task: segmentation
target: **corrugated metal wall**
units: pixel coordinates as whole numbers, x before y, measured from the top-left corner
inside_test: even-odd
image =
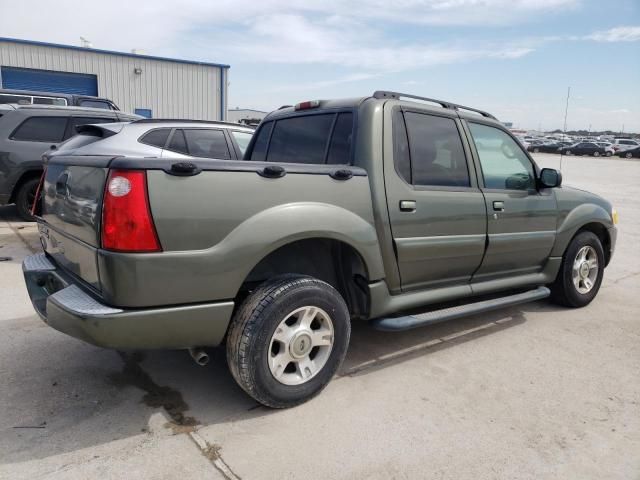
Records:
[[[135,108],[151,109],[155,118],[181,118],[188,119],[221,120],[221,115],[226,116],[226,98],[222,106],[220,91],[222,85],[228,81],[225,69],[220,67],[115,55],[96,52],[0,41],[0,65],[57,71],[91,74],[98,75],[98,95],[113,100],[123,111],[133,112]],[[134,74],[135,67],[143,70],[141,74]],[[226,97],[226,87],[223,92]]]

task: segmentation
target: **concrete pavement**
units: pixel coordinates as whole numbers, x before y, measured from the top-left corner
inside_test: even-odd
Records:
[[[226,368],[223,349],[212,349],[212,360],[207,367],[198,367],[184,351],[120,353],[88,345],[50,329],[37,318],[27,298],[20,270],[21,258],[40,247],[34,225],[17,221],[12,207],[0,207],[0,257],[13,257],[0,266],[0,478],[160,478],[325,479],[329,478],[564,479],[640,479],[640,253],[640,161],[564,157],[563,170],[565,184],[581,187],[606,196],[617,207],[621,219],[618,247],[597,299],[585,309],[566,310],[543,301],[403,333],[381,333],[356,323],[348,356],[337,378],[314,400],[294,409],[276,412],[257,405],[236,386]],[[543,166],[558,166],[557,156],[540,154],[536,157]]]

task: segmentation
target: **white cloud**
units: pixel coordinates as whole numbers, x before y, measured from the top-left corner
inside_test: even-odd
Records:
[[[620,26],[608,30],[598,31],[584,37],[584,39],[602,42],[629,42],[640,41],[640,26]]]

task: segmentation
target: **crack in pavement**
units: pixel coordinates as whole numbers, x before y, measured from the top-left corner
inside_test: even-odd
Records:
[[[193,417],[184,414],[190,409],[180,392],[168,386],[162,386],[157,384],[148,373],[143,370],[140,364],[144,357],[141,352],[128,353],[117,351],[124,363],[122,371],[109,374],[109,379],[117,386],[132,385],[146,392],[141,400],[148,406],[154,408],[162,408],[169,416],[171,421],[166,423],[165,427],[170,429],[176,434],[187,434],[196,445],[204,457],[228,480],[241,480],[222,459],[220,452],[221,446],[209,443],[197,433],[197,425],[203,425]]]

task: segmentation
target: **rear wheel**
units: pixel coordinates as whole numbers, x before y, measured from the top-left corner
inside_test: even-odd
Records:
[[[625,158],[633,158],[633,154],[631,153],[626,153],[625,156]]]
[[[39,182],[39,178],[32,178],[21,184],[15,197],[17,210],[19,216],[26,221],[30,221],[34,220],[31,210],[34,203]]]
[[[540,151],[540,149],[538,148],[534,148],[534,153],[539,153]]]
[[[571,150],[567,150],[566,152],[565,150],[565,155],[569,156],[573,155],[572,154]]]
[[[327,385],[341,364],[345,356],[350,336],[350,318],[346,304],[338,292],[330,285],[314,278],[296,275],[288,275],[267,281],[245,299],[235,315],[229,330],[227,345],[227,360],[234,379],[253,398],[264,405],[275,408],[291,407],[304,402],[316,395]]]
[[[612,152],[608,151],[605,153],[606,157],[608,157],[612,156]]]
[[[576,235],[569,245],[565,252],[560,270],[552,288],[552,298],[555,302],[568,307],[583,307],[590,303],[597,294],[602,281],[605,261],[603,248],[598,236],[591,232],[585,231]]]
[[[593,154],[594,157],[598,157],[600,156],[600,152],[597,151],[596,150]]]

